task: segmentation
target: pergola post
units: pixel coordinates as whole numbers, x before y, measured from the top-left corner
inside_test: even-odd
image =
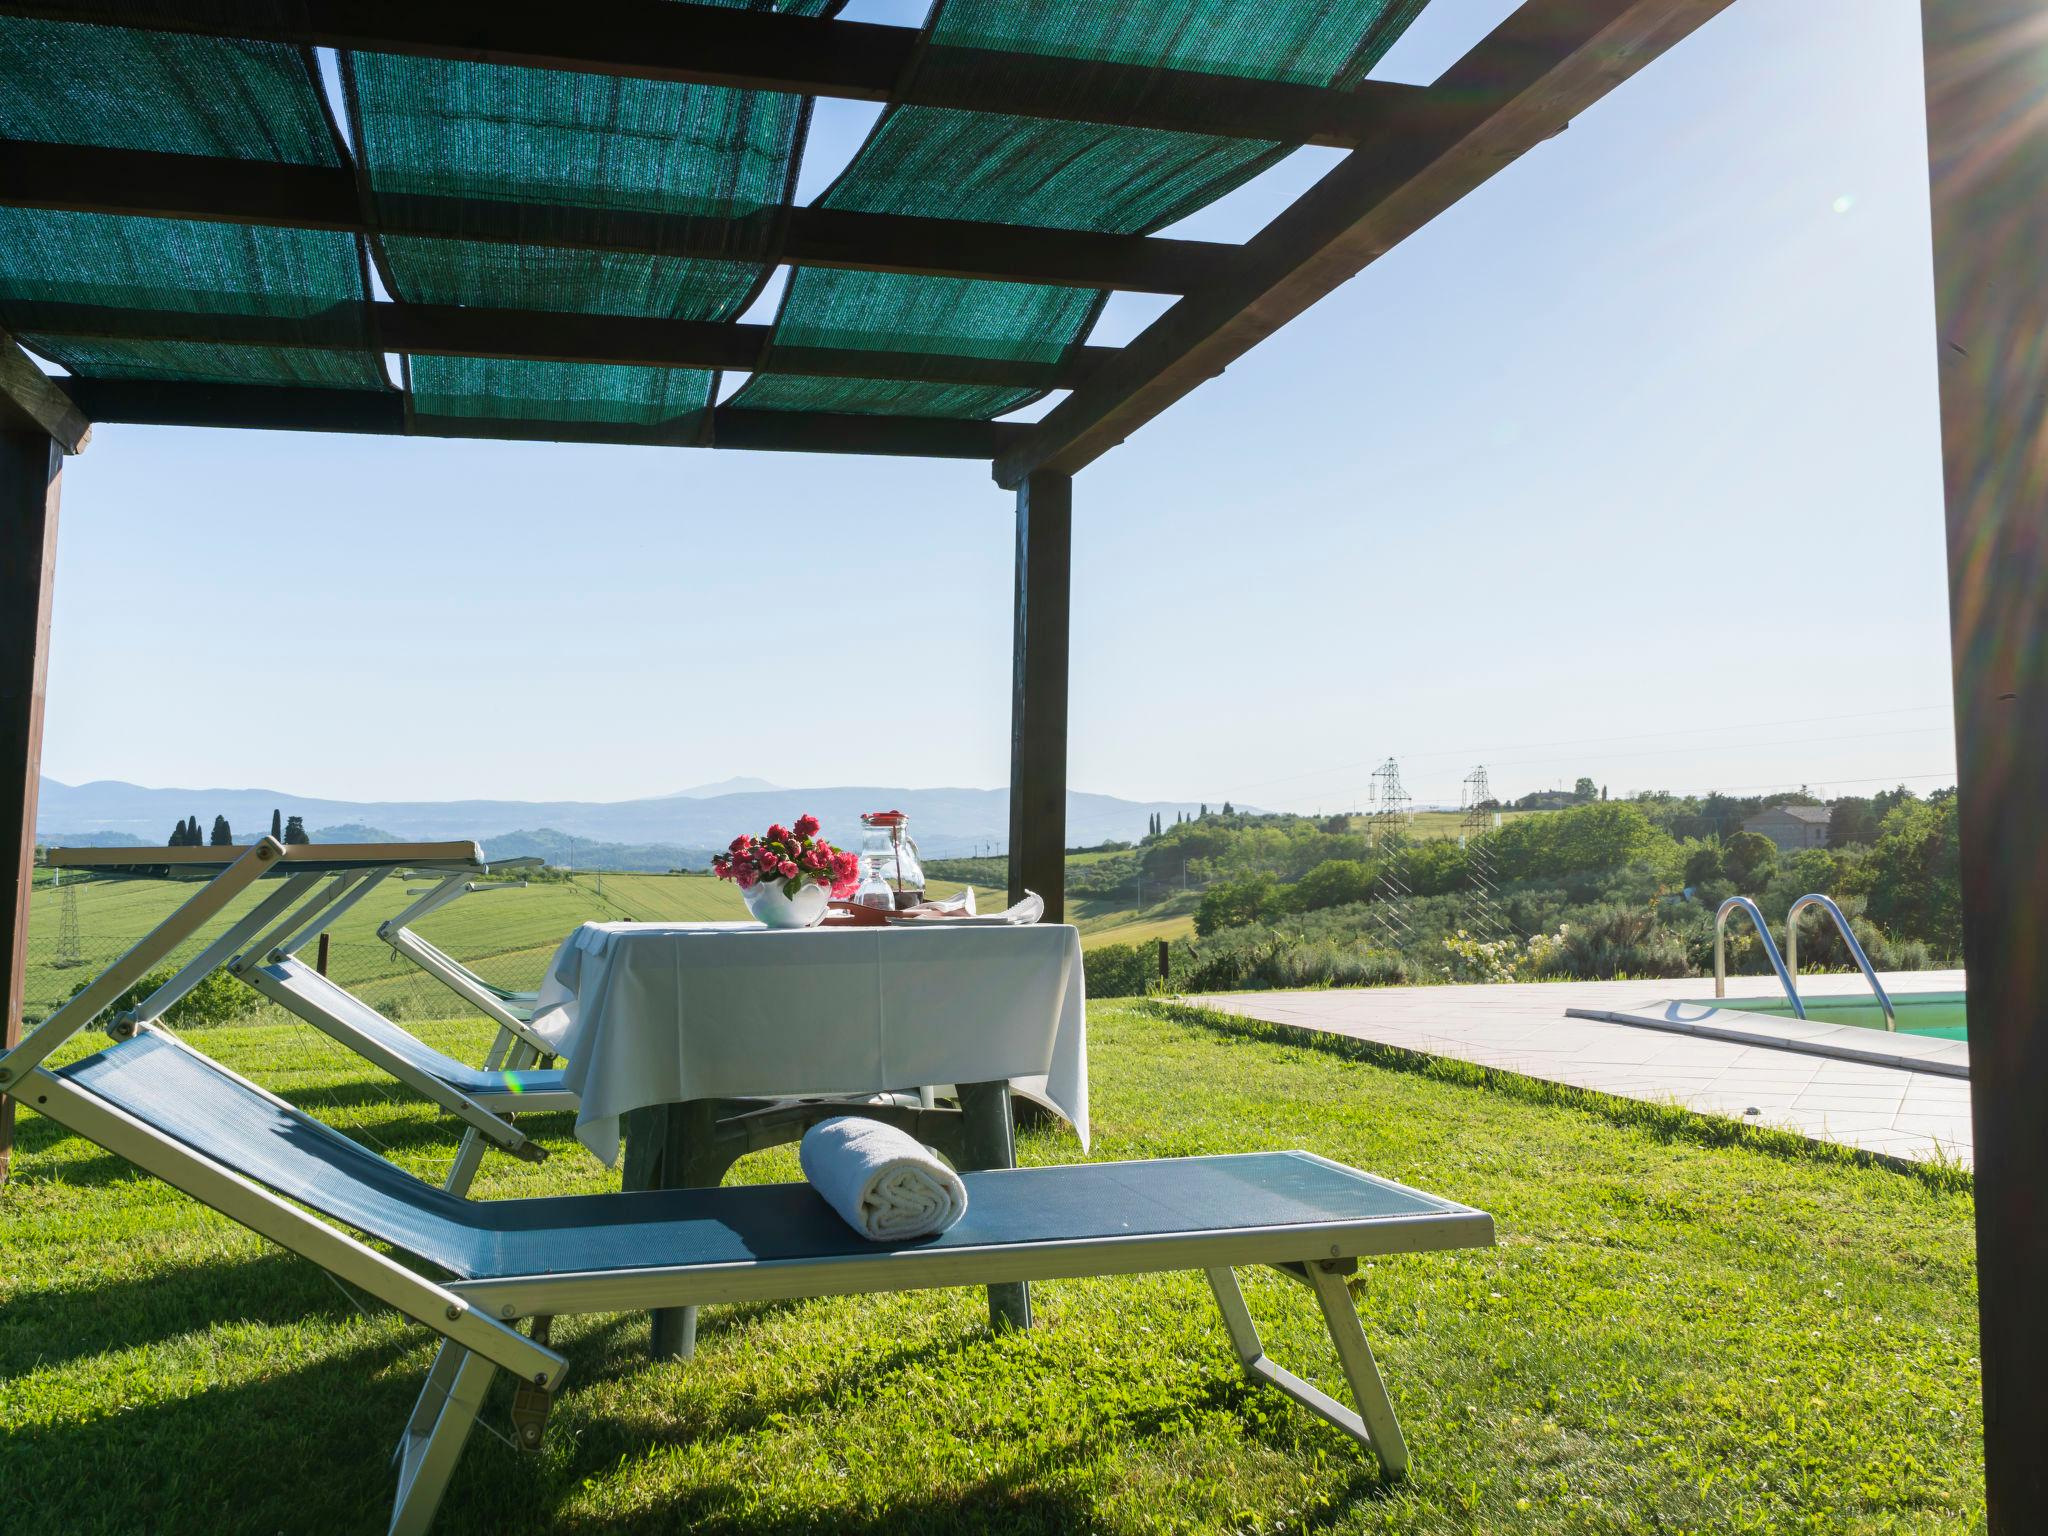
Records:
[[[1010,794],[1009,895],[1013,903],[1029,888],[1044,898],[1046,922],[1064,921],[1072,485],[1071,476],[1045,470],[1027,476],[1017,488],[1013,697]]]
[[[2048,266],[2048,114],[2048,0],[1922,0],[1958,765],[1962,899],[1971,1053],[1982,1372],[1989,1530],[1999,1536],[2048,1531],[2048,1309],[2048,944]]]
[[[21,1037],[33,850],[46,680],[62,454],[61,444],[44,432],[0,429],[0,957],[4,957],[4,1046],[10,1049]],[[6,1178],[13,1148],[14,1101],[0,1096],[0,1182]]]

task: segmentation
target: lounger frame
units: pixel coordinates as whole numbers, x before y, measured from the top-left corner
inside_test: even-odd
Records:
[[[514,1112],[542,1113],[577,1108],[578,1096],[565,1090],[516,1092],[509,1089],[471,1095],[390,1050],[383,1042],[356,1027],[342,1013],[323,1007],[303,990],[309,986],[341,989],[291,955],[252,950],[231,963],[229,969],[258,992],[464,1123],[465,1135],[446,1187],[461,1194],[469,1188],[486,1142],[527,1161],[543,1161],[547,1150],[532,1140],[507,1116]],[[508,1071],[518,1071],[532,1058],[522,1056]],[[499,1070],[495,1064],[487,1062],[486,1070]],[[279,973],[295,967],[296,975]]]
[[[567,1360],[543,1342],[547,1319],[564,1314],[1187,1270],[1204,1272],[1241,1367],[1374,1452],[1389,1479],[1404,1475],[1409,1461],[1404,1435],[1345,1281],[1361,1257],[1491,1245],[1491,1218],[1457,1206],[1430,1213],[1170,1234],[889,1251],[822,1258],[651,1267],[643,1270],[548,1274],[436,1283],[71,1082],[38,1068],[20,1094],[33,1108],[398,1310],[441,1336],[442,1342],[394,1452],[397,1480],[390,1530],[393,1536],[420,1536],[429,1529],[497,1370],[509,1370],[518,1382],[513,1411],[522,1446],[537,1447],[549,1404],[567,1372]],[[1272,1361],[1265,1352],[1234,1270],[1264,1264],[1310,1287],[1335,1349],[1356,1409]],[[530,1316],[536,1324],[532,1339],[512,1326]]]

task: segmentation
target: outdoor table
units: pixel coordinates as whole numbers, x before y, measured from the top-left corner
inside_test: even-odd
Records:
[[[743,1153],[796,1140],[818,1120],[851,1111],[898,1125],[966,1170],[1010,1167],[1014,1161],[1010,1095],[1015,1090],[1061,1113],[1088,1145],[1085,1003],[1078,930],[1066,925],[1003,926],[937,922],[870,927],[775,930],[753,923],[620,923],[587,923],[563,940],[542,982],[532,1027],[558,1046],[568,1087],[579,1097],[576,1137],[607,1165],[617,1162],[624,1119],[625,1189],[715,1186]],[[656,1357],[687,1357],[694,1342],[695,1308],[655,1313]],[[990,1286],[991,1319],[1000,1326],[1029,1324],[1026,1286]],[[845,1099],[949,1086],[957,1091],[958,1109],[890,1101],[849,1105]]]

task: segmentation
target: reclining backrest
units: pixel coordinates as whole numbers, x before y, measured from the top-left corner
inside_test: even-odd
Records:
[[[476,1070],[439,1051],[384,1017],[379,1011],[294,957],[282,957],[244,972],[249,979],[261,978],[267,985],[261,989],[289,1007],[295,1000],[309,1012],[334,1018],[429,1075],[448,1080],[465,1080],[474,1076]]]
[[[146,1029],[91,1056],[55,1070],[54,1075],[124,1111],[205,1156],[356,1229],[456,1273],[469,1275],[476,1247],[464,1200],[427,1184],[367,1148],[274,1099],[166,1035]]]

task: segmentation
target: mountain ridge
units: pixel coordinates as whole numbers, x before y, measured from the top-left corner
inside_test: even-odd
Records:
[[[472,838],[479,841],[542,829],[593,842],[671,847],[693,853],[722,848],[734,837],[807,812],[818,817],[832,841],[858,846],[862,811],[903,809],[921,848],[930,856],[952,857],[1006,849],[1008,837],[1008,789],[842,785],[749,791],[697,797],[690,792],[612,802],[493,800],[354,801],[302,796],[267,788],[156,788],[113,779],[70,785],[44,776],[39,786],[38,836],[123,834],[160,845],[176,821],[196,813],[207,828],[215,815],[226,815],[239,839],[267,829],[273,809],[302,816],[309,827],[370,826],[407,839]],[[1192,802],[1141,801],[1071,790],[1068,797],[1068,841],[1073,847],[1142,837],[1153,814],[1171,818],[1197,808]]]

